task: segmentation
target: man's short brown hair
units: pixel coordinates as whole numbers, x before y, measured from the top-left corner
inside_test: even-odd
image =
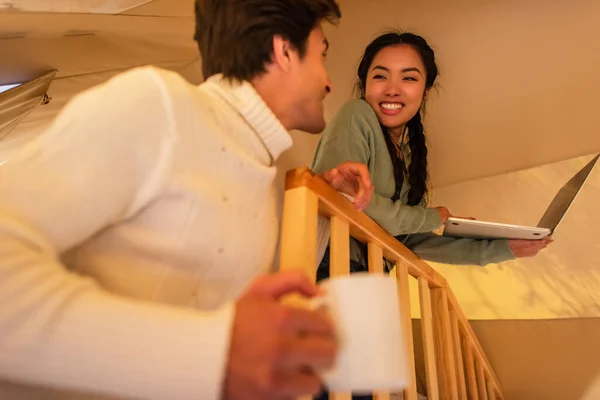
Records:
[[[290,41],[302,58],[305,54],[308,35],[323,19],[334,24],[342,17],[336,0],[195,0],[196,27],[194,39],[197,41],[203,63],[203,73],[205,78],[221,72],[225,77],[240,80],[250,80],[264,72],[266,65],[270,62],[273,49],[273,37],[278,35]]]

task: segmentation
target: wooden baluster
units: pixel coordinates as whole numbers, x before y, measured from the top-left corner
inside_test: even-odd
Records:
[[[453,344],[451,332],[451,326],[447,295],[445,287],[432,289],[434,329],[435,334],[437,365],[440,376],[440,396],[441,400],[454,400],[458,399],[458,391],[456,377],[456,372],[454,358]]]
[[[370,242],[368,245],[368,268],[370,273],[383,273],[383,255],[381,247],[374,243]],[[378,391],[373,394],[374,400],[390,400],[390,395],[389,391]]]
[[[404,400],[417,400],[416,373],[414,353],[413,340],[412,320],[411,315],[408,268],[406,262],[398,261],[395,266],[396,274],[396,279],[398,287],[399,305],[402,331],[403,333],[405,352],[408,358],[409,385],[404,391]]]
[[[478,387],[473,350],[472,346],[467,335],[464,338],[465,360],[466,366],[468,387],[469,399],[472,400],[479,400]]]
[[[330,277],[348,275],[350,272],[350,249],[349,245],[350,241],[349,230],[349,224],[345,221],[335,216],[332,216],[330,222],[331,235],[330,240]]]
[[[485,372],[482,363],[477,360],[477,378],[478,382],[479,396],[481,400],[488,400],[488,394],[486,385]]]
[[[488,400],[496,400],[496,393],[495,388],[491,380],[488,380],[487,383]]]
[[[421,318],[421,327],[423,339],[424,352],[427,387],[427,396],[428,400],[439,400],[438,377],[436,365],[435,347],[434,342],[435,341],[433,329],[433,317],[431,301],[431,294],[427,279],[423,277],[418,278]]]
[[[369,241],[368,246],[368,268],[370,273],[383,273],[383,253],[381,247],[375,243]]]
[[[463,361],[461,345],[460,332],[458,325],[458,320],[455,312],[451,310],[450,314],[454,347],[455,366],[457,374],[458,388],[459,399],[463,400],[467,400],[467,395]]]
[[[349,230],[349,223],[335,216],[334,215],[331,219],[330,258],[330,277],[349,275],[350,271],[350,250],[349,245],[350,241]],[[328,397],[332,400],[351,400],[351,393],[347,392],[337,392],[335,393],[330,393]]]

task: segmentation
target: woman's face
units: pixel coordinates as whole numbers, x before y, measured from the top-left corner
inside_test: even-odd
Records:
[[[365,99],[370,106],[374,109],[381,123],[393,132],[398,133],[404,126],[419,110],[422,104],[425,92],[426,78],[426,71],[420,56],[410,45],[401,44],[387,47],[381,50],[374,58],[368,72],[366,80]]]

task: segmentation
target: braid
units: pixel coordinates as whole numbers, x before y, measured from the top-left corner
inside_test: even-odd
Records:
[[[391,160],[393,168],[395,183],[395,190],[394,194],[391,199],[392,201],[396,201],[400,199],[401,192],[404,181],[404,176],[405,164],[403,159],[401,159],[394,144],[390,135],[387,128],[382,125],[381,126],[387,147]]]
[[[428,189],[427,184],[428,175],[427,170],[427,155],[428,151],[425,139],[424,128],[421,119],[421,113],[419,112],[407,123],[408,133],[408,141],[411,153],[411,161],[408,170],[410,188],[408,194],[408,205],[418,205],[424,200],[427,202]]]

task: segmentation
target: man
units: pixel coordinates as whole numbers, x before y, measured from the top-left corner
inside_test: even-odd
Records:
[[[319,391],[320,383],[313,370],[332,365],[336,346],[330,321],[319,313],[285,307],[278,302],[280,296],[293,292],[313,297],[318,289],[300,272],[263,276],[271,264],[278,231],[273,182],[275,175],[274,161],[293,144],[287,130],[296,128],[317,134],[324,126],[323,99],[331,87],[323,62],[328,47],[320,22],[337,20],[341,14],[335,0],[207,0],[196,3],[197,33],[207,82],[195,88],[173,73],[151,68],[137,69],[77,96],[38,139],[3,166],[0,187],[0,353],[0,398],[62,398],[73,395],[149,399],[289,399]],[[358,209],[367,206],[372,190],[365,166],[347,163],[323,175],[335,188],[355,196]]]

